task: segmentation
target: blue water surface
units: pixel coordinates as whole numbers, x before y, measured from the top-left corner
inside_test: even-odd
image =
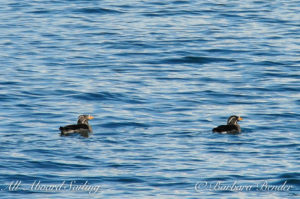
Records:
[[[300,4],[297,0],[282,1],[254,0],[234,1],[229,0],[205,1],[167,0],[163,1],[119,0],[109,1],[65,0],[55,1],[10,0],[0,2],[0,106],[1,134],[0,195],[3,199],[72,198],[76,199],[87,198],[233,198],[300,198],[300,137],[299,132],[300,110]],[[75,123],[79,114],[91,114],[96,118],[90,121],[94,131],[89,138],[80,136],[60,137],[58,127]],[[220,124],[225,124],[228,117],[233,114],[242,116],[244,120],[240,122],[242,135],[225,135],[212,133],[211,129]],[[241,186],[253,186],[245,189]]]

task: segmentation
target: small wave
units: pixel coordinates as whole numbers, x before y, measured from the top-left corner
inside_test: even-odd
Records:
[[[62,163],[50,161],[42,161],[44,162],[38,161],[28,161],[29,164],[26,165],[27,167],[32,168],[44,168],[56,170],[57,168],[64,169],[85,169],[91,167],[90,165],[83,165],[77,164],[71,163],[73,164],[67,163]]]
[[[50,10],[38,9],[39,10],[35,10],[28,13],[37,14],[47,14],[52,12]]]
[[[292,172],[288,173],[285,173],[278,175],[278,179],[282,179],[276,183],[279,184],[283,184],[286,180],[289,185],[293,185],[297,187],[299,187],[300,185],[300,173],[298,172]]]
[[[181,187],[184,185],[189,185],[189,183],[181,182],[165,182],[161,181],[161,182],[154,183],[150,183],[151,186],[158,187],[171,187],[173,186],[178,187],[176,186]]]
[[[200,11],[194,10],[189,11],[183,10],[176,11],[168,10],[158,10],[160,11],[148,12],[144,12],[143,15],[147,17],[157,17],[170,16],[187,15],[195,15],[199,14]]]
[[[8,102],[14,99],[18,99],[15,97],[10,96],[12,95],[5,94],[0,94],[0,102]]]
[[[217,62],[235,62],[235,60],[231,59],[222,58],[206,57],[201,57],[189,56],[185,56],[187,57],[177,58],[167,59],[163,60],[164,63],[175,64],[193,63],[203,64]]]
[[[115,182],[128,183],[142,183],[145,181],[140,178],[130,177],[123,176],[125,177],[104,177],[103,180],[111,181]]]
[[[85,100],[92,101],[90,100],[97,101],[113,101],[122,102],[133,104],[140,104],[144,103],[144,100],[136,96],[132,96],[119,93],[105,92],[101,92],[97,93],[81,93],[73,95],[70,95],[68,96],[76,99]]]
[[[119,93],[103,92],[99,93],[81,93],[74,95],[70,95],[74,98],[80,99],[83,100],[102,100],[100,101],[109,100],[117,100],[124,97],[124,95]]]
[[[116,10],[104,8],[82,8],[74,10],[76,13],[94,14],[114,14],[123,13],[123,12]]]
[[[110,163],[112,164],[108,164],[107,166],[113,168],[132,168],[137,169],[141,167],[135,164],[124,164]]]

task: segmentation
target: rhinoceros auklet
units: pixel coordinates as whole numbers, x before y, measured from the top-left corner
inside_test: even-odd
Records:
[[[215,132],[227,134],[237,134],[241,132],[241,129],[237,122],[242,120],[243,119],[239,116],[233,115],[234,116],[230,116],[227,121],[227,125],[221,125],[213,129],[212,131]]]
[[[78,118],[77,124],[64,126],[65,127],[60,127],[59,130],[61,131],[61,135],[69,135],[74,133],[78,133],[85,137],[88,137],[88,134],[92,132],[92,129],[88,122],[88,120],[90,120],[94,118],[93,116],[89,115],[80,115]]]

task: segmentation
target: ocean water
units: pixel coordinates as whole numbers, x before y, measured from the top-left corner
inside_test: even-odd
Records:
[[[0,102],[1,136],[0,197],[4,199],[69,198],[181,198],[300,198],[300,136],[299,132],[300,110],[300,6],[297,0],[267,1],[232,1],[228,0],[212,1],[179,0],[151,1],[134,0],[96,1],[77,0],[45,1],[0,1]],[[94,132],[87,138],[78,135],[61,138],[58,127],[75,123],[79,114],[91,114],[96,118],[90,122]],[[242,130],[240,135],[213,134],[211,129],[226,122],[227,118],[235,114],[245,118],[240,123]]]

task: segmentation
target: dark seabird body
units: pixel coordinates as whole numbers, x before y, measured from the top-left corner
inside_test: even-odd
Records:
[[[87,115],[80,115],[78,118],[77,124],[64,126],[65,127],[60,127],[59,130],[61,131],[61,135],[70,135],[76,133],[78,133],[85,137],[88,137],[89,133],[93,132],[92,131],[92,129],[88,122],[88,120],[90,120],[94,118],[93,116]]]
[[[227,125],[221,125],[217,127],[212,130],[214,132],[228,134],[237,134],[241,132],[241,129],[237,122],[242,120],[243,119],[239,116],[232,115],[234,116],[230,116],[227,121]]]

